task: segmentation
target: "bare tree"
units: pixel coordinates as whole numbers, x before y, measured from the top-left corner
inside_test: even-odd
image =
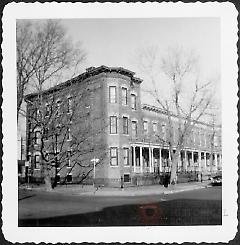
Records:
[[[49,20],[41,22],[35,22],[23,20],[17,20],[16,35],[17,67],[17,120],[19,117],[24,96],[27,90],[33,89],[41,91],[46,84],[47,87],[47,82],[54,81],[59,81],[62,74],[70,71],[71,70],[77,70],[82,63],[86,56],[84,51],[79,44],[73,44],[67,37],[66,31],[58,20]]]
[[[168,131],[167,138],[163,139],[160,135],[159,140],[167,144],[169,148],[171,159],[171,175],[170,182],[174,183],[176,179],[177,165],[181,160],[181,152],[186,145],[187,141],[191,134],[193,129],[198,121],[202,120],[206,117],[212,103],[213,93],[211,81],[203,82],[200,79],[196,69],[198,58],[191,52],[186,52],[180,48],[173,48],[169,49],[167,54],[164,58],[159,58],[155,49],[151,48],[149,52],[148,48],[140,55],[140,62],[139,66],[144,73],[148,76],[152,86],[148,91],[153,97],[161,109],[166,112]],[[161,93],[161,90],[164,86],[159,86],[160,80],[156,77],[160,74],[163,76],[160,78],[166,80],[165,86],[168,87],[168,93]],[[176,133],[173,128],[178,128]]]
[[[93,177],[93,173],[94,167],[90,160],[96,156],[99,160],[95,165],[101,165],[106,153],[106,147],[103,140],[103,134],[107,124],[103,119],[101,110],[96,111],[94,107],[96,103],[100,103],[101,97],[98,93],[97,89],[90,89],[70,82],[69,86],[63,89],[59,88],[36,94],[27,96],[26,99],[28,105],[27,114],[27,133],[28,147],[27,151],[33,154],[38,153],[37,157],[32,154],[32,169],[39,168],[44,179],[47,189],[51,189],[55,187],[57,183],[57,176],[60,171],[65,173],[64,183],[67,179],[67,176],[74,171],[75,176],[77,172],[79,183],[85,180]],[[36,158],[40,157],[40,161]],[[54,179],[53,183],[50,179]]]

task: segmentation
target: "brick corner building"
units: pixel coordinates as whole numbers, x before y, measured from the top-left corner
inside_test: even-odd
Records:
[[[170,161],[169,146],[159,139],[167,139],[168,135],[167,124],[167,114],[159,108],[145,104],[141,104],[141,92],[140,88],[142,80],[135,77],[133,72],[120,67],[111,67],[101,66],[88,68],[86,72],[66,82],[44,91],[39,98],[39,93],[31,94],[26,96],[27,108],[27,157],[31,163],[30,167],[33,181],[41,181],[44,174],[43,170],[45,162],[51,162],[50,166],[55,166],[50,170],[52,178],[57,173],[59,183],[65,181],[73,183],[90,183],[94,180],[95,184],[109,186],[147,185],[159,182],[159,176],[171,170]],[[180,182],[182,177],[201,173],[205,176],[214,172],[221,171],[221,127],[214,125],[214,136],[212,125],[201,122],[197,122],[181,154],[181,160],[178,164],[177,170]],[[52,133],[57,127],[61,128],[60,133]],[[42,117],[41,124],[33,118]],[[54,114],[54,120],[49,118]],[[41,99],[41,103],[35,103]]]

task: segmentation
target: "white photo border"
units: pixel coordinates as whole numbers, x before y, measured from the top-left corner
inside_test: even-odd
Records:
[[[237,162],[238,150],[237,135],[237,103],[238,99],[237,94],[238,89],[237,82],[238,72],[237,57],[237,17],[238,13],[234,5],[230,3],[219,3],[215,2],[207,3],[151,3],[146,3],[43,3],[12,3],[5,6],[3,13],[3,41],[2,46],[3,64],[3,103],[2,107],[3,113],[3,180],[2,184],[3,196],[2,205],[3,233],[6,240],[13,242],[49,242],[53,243],[60,242],[143,242],[151,243],[164,242],[227,242],[235,237],[237,230],[237,181],[238,177],[237,172],[238,167]],[[18,227],[18,193],[17,170],[17,150],[16,87],[16,54],[15,50],[16,44],[16,19],[79,18],[161,18],[164,17],[219,17],[221,21],[221,77],[222,99],[222,154],[223,170],[222,209],[224,210],[222,218],[222,226],[182,226],[168,227],[164,226],[144,227],[72,227],[64,227],[60,228],[50,227]]]

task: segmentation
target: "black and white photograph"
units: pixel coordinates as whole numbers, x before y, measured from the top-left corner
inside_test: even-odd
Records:
[[[237,231],[237,91],[237,12],[233,4],[163,4],[158,3],[82,4],[15,4],[8,5],[3,15],[3,159],[3,231],[6,239],[15,242],[188,242],[219,242],[233,239]]]

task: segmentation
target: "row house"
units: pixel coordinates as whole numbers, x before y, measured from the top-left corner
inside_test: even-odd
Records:
[[[120,67],[111,67],[102,66],[88,68],[86,72],[68,81],[43,92],[41,97],[43,108],[38,108],[39,93],[31,94],[26,97],[28,111],[27,130],[27,154],[32,167],[32,175],[41,178],[43,174],[44,154],[37,149],[45,143],[52,153],[52,162],[59,165],[57,173],[59,180],[64,179],[70,182],[79,182],[83,181],[82,173],[84,168],[84,182],[89,183],[93,181],[100,185],[119,186],[122,181],[126,185],[151,184],[160,174],[171,171],[171,158],[168,141],[169,137],[173,139],[173,150],[177,139],[177,123],[178,119],[175,115],[171,115],[175,123],[173,132],[169,136],[169,130],[166,112],[157,107],[141,103],[141,79],[135,77],[133,72]],[[201,122],[196,122],[188,136],[181,154],[177,169],[179,173],[192,171],[204,173],[211,173],[221,170],[221,128],[216,125],[211,125]],[[35,113],[39,114],[41,110],[41,125],[30,115]],[[56,139],[56,129],[59,125],[60,132]],[[48,139],[48,144],[42,138],[44,133]],[[56,169],[52,168],[52,175],[56,174]],[[54,121],[49,115],[54,113]],[[57,150],[56,142],[61,146]],[[49,129],[50,125],[54,130]]]

